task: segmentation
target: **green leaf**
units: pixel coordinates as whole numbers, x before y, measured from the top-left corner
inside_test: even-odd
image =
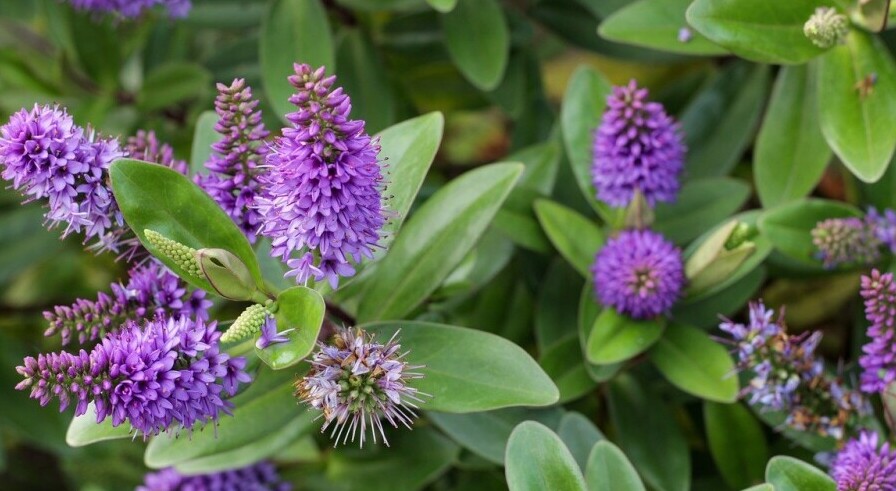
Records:
[[[101,423],[96,422],[95,404],[89,403],[85,414],[73,418],[66,433],[65,439],[67,444],[72,447],[80,447],[103,441],[118,439],[128,438],[132,437],[129,424],[121,424],[116,427],[112,427],[112,418],[107,418]]]
[[[892,131],[892,115],[896,113],[896,68],[887,48],[875,37],[855,29],[848,36],[846,45],[837,46],[819,60],[818,69],[818,107],[821,129],[829,145],[849,170],[864,182],[874,182],[881,178],[896,149],[896,132]],[[876,74],[876,83],[864,97],[858,88],[866,78]]]
[[[604,38],[615,41],[670,52],[694,55],[724,55],[728,51],[713,43],[697,32],[692,33],[693,38],[686,42],[679,41],[679,30],[688,27],[684,14],[692,0],[639,0],[619,9],[601,23],[598,32]]]
[[[431,6],[436,10],[444,13],[449,12],[454,9],[458,2],[458,0],[427,0],[427,3]]]
[[[260,51],[259,55],[265,92],[277,115],[286,123],[285,115],[296,109],[287,99],[296,91],[288,81],[288,77],[294,74],[293,63],[308,63],[314,70],[320,66],[326,66],[330,74],[334,72],[334,45],[327,15],[319,0],[275,0],[261,26]]]
[[[255,353],[262,361],[275,370],[280,370],[294,365],[302,360],[312,352],[316,343],[324,318],[326,308],[324,300],[317,291],[301,286],[296,286],[281,292],[277,299],[277,309],[276,314],[277,330],[281,332],[291,329],[286,335],[288,341],[271,345],[264,349],[255,348]]]
[[[733,488],[743,488],[763,480],[764,463],[768,460],[768,449],[762,427],[749,410],[739,404],[722,404],[707,402],[703,406],[706,431],[710,451],[717,466],[726,482]]]
[[[797,64],[805,62],[825,51],[812,43],[803,33],[803,26],[817,7],[830,5],[824,0],[810,0],[782,2],[777,0],[696,0],[687,11],[687,20],[695,28],[712,41],[728,49],[738,56],[757,62],[781,64]]]
[[[414,321],[404,321],[396,323],[376,323],[363,325],[362,328],[376,335],[384,341],[400,330],[399,339],[403,349],[409,351],[409,363],[426,365],[420,370],[425,376],[414,384],[419,391],[432,395],[422,407],[427,410],[462,413],[488,410],[514,406],[545,406],[557,402],[559,394],[556,386],[529,355],[517,345],[499,336],[481,331],[454,326]]]
[[[385,66],[371,39],[358,28],[344,28],[338,40],[336,54],[339,82],[347,94],[351,96],[353,119],[365,120],[365,128],[370,133],[377,132],[393,123],[397,112],[395,99]]]
[[[645,351],[663,336],[664,324],[661,319],[651,320],[636,320],[618,313],[613,308],[606,308],[598,316],[594,323],[587,341],[586,352],[587,359],[593,363],[604,365],[625,361]]]
[[[563,139],[567,156],[577,183],[584,197],[596,212],[607,222],[611,216],[611,209],[605,204],[597,201],[591,175],[592,158],[593,133],[599,124],[606,105],[606,99],[610,95],[612,87],[602,74],[588,67],[581,67],[574,73],[567,86],[562,103],[560,118]]]
[[[720,289],[714,288],[715,292],[698,300],[690,302],[681,302],[673,308],[672,317],[677,321],[702,328],[707,328],[719,325],[719,315],[731,316],[748,302],[755,294],[764,282],[766,275],[764,267],[758,267],[749,271],[746,275],[732,283]]]
[[[728,175],[740,159],[752,139],[756,125],[759,123],[768,90],[769,67],[765,65],[755,65],[744,62],[736,62],[730,64],[717,76],[690,103],[680,117],[682,129],[689,150],[685,167],[687,178],[693,178]]]
[[[539,363],[545,372],[556,384],[560,392],[560,402],[563,403],[574,400],[590,392],[596,386],[596,382],[592,379],[585,364],[578,335],[574,331],[572,336],[567,337],[543,351],[539,358]]]
[[[193,137],[192,144],[190,164],[190,169],[192,174],[206,174],[207,170],[205,166],[212,154],[212,145],[221,139],[221,135],[215,131],[215,127],[219,119],[219,117],[215,111],[203,111],[197,120]]]
[[[263,281],[258,263],[251,246],[244,235],[225,212],[203,191],[185,176],[167,167],[155,164],[129,159],[119,159],[112,164],[109,171],[113,192],[126,221],[142,243],[151,253],[155,250],[144,237],[144,230],[153,230],[170,239],[195,249],[210,248],[224,249],[234,254],[246,265],[259,288],[263,288]],[[188,283],[215,294],[215,291],[206,279],[191,275],[165,256],[153,253],[156,257]]]
[[[508,442],[505,460],[505,472],[509,491],[586,491],[586,486],[584,478],[571,454],[558,436],[547,427],[537,422],[528,421],[522,423],[515,428]]]
[[[587,278],[591,277],[590,269],[596,254],[603,245],[605,238],[603,232],[593,222],[571,209],[552,201],[544,199],[535,201],[534,207],[536,215],[547,236],[563,257],[583,276]]]
[[[743,490],[744,491],[776,491],[774,487],[770,484],[769,484],[763,483],[765,484],[759,484]]]
[[[203,66],[192,63],[171,63],[158,67],[148,74],[137,96],[137,104],[141,111],[145,112],[159,110],[183,101],[198,98],[211,84],[211,75]]]
[[[803,491],[807,490],[818,491],[835,491],[837,487],[835,482],[822,471],[804,462],[791,457],[781,456],[776,456],[769,461],[766,470],[766,481],[774,486],[775,491]]]
[[[534,215],[533,206],[534,201],[541,197],[541,193],[531,189],[523,187],[518,183],[517,187],[513,189],[502,207],[497,213],[493,222],[493,227],[512,240],[521,247],[537,252],[547,253],[551,251],[551,245]]]
[[[554,138],[545,142],[527,147],[510,155],[507,160],[521,162],[526,166],[519,182],[519,187],[534,190],[542,194],[547,195],[553,191],[557,177],[561,155],[561,148],[558,139]]]
[[[682,390],[707,400],[722,402],[736,402],[739,386],[734,363],[726,348],[714,341],[705,333],[699,329],[671,322],[663,336],[650,351],[650,359],[662,374],[674,385]]]
[[[456,0],[456,6],[442,16],[442,28],[445,40],[445,46],[461,73],[474,85],[484,91],[492,90],[501,82],[509,59],[510,35],[501,5],[495,0]]]
[[[820,261],[815,258],[816,248],[812,241],[811,231],[819,222],[829,218],[859,217],[863,214],[855,207],[844,203],[817,199],[808,199],[786,204],[763,213],[758,223],[761,231],[771,242],[777,250],[793,258],[808,264],[821,265]]]
[[[807,195],[820,180],[832,153],[824,139],[819,126],[816,88],[807,66],[790,66],[782,68],[775,83],[768,109],[757,138],[754,154],[754,168],[757,191],[764,207],[769,208]]]
[[[680,245],[689,242],[711,227],[721,222],[739,210],[746,202],[750,194],[750,186],[742,181],[731,178],[705,178],[687,182],[682,188],[677,200],[670,204],[659,204],[656,209],[656,221],[653,229],[662,233],[670,240]]]
[[[595,444],[589,456],[585,475],[589,491],[645,491],[645,487],[632,464],[620,449],[609,441],[604,440]]]
[[[284,426],[294,419],[301,410],[297,408],[293,392],[294,373],[283,371],[277,372],[261,369],[247,390],[231,399],[234,405],[233,416],[222,416],[215,427],[206,427],[199,431],[194,431],[188,438],[186,434],[177,437],[173,434],[163,434],[153,438],[147,448],[144,459],[147,466],[156,469],[184,463],[192,460],[230,452],[262,439],[274,433],[283,431]]]
[[[522,171],[522,165],[505,163],[485,166],[466,173],[446,185],[422,205],[411,220],[404,226],[402,232],[392,245],[390,252],[381,262],[368,284],[358,309],[358,318],[361,322],[379,319],[394,319],[404,317],[427,298],[451,272],[475,244],[507,196]]]
[[[550,427],[557,427],[561,420],[562,411],[557,408],[536,409],[518,408],[506,408],[498,410],[460,414],[427,412],[427,416],[439,428],[454,440],[470,451],[498,465],[503,465],[507,441],[515,427],[520,423],[527,420],[538,421]]]
[[[580,413],[576,412],[569,412],[563,416],[557,429],[557,434],[565,444],[576,461],[580,469],[584,472],[587,466],[590,452],[595,444],[599,441],[606,439],[593,422]]]
[[[578,329],[579,342],[583,357],[585,357],[588,344],[588,338],[597,319],[602,309],[597,302],[592,282],[588,282],[582,290],[579,301],[577,325]],[[588,361],[586,356],[586,369],[590,377],[597,382],[605,382],[614,376],[622,368],[623,362],[613,364],[601,365],[594,364]]]
[[[654,394],[643,389],[634,378],[626,374],[618,377],[610,383],[609,398],[610,416],[615,428],[625,428],[618,435],[619,443],[648,484],[659,491],[686,491],[690,489],[691,475],[690,455],[687,444],[674,416],[668,409],[664,402]]]

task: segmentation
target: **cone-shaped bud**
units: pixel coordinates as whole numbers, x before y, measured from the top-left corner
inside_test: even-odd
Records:
[[[158,253],[168,258],[184,271],[193,276],[201,277],[202,273],[200,265],[196,257],[196,250],[166,237],[155,231],[147,229],[143,231],[147,240]]]
[[[200,249],[196,253],[202,273],[218,294],[227,299],[242,301],[254,299],[258,290],[253,278],[247,266],[236,256],[228,251],[221,249]]]
[[[749,240],[753,233],[750,226],[736,220],[732,220],[725,224],[707,238],[687,261],[685,267],[685,273],[688,279],[688,294],[692,295],[700,293],[724,282],[756,249],[755,244]]]
[[[261,328],[269,314],[265,307],[259,304],[254,304],[245,309],[225,333],[221,336],[221,341],[227,343],[240,341],[258,332]]]
[[[829,7],[818,7],[805,24],[803,30],[805,35],[812,43],[821,48],[827,49],[844,42],[845,38],[849,32],[849,22],[845,15],[839,14],[835,8]]]
[[[645,229],[650,227],[654,220],[654,213],[644,194],[638,189],[636,189],[633,196],[632,200],[626,209],[625,216],[625,228],[630,229]]]

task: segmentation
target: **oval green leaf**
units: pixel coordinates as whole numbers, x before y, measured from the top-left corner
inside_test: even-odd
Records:
[[[587,342],[586,351],[587,358],[590,362],[601,365],[613,364],[627,360],[645,351],[663,336],[664,325],[662,319],[650,320],[635,320],[620,314],[611,308],[605,308],[598,316],[593,325]]]
[[[197,120],[194,132],[191,150],[190,169],[192,174],[204,174],[208,172],[205,166],[212,153],[212,145],[222,137],[214,130],[219,118],[215,111],[210,110],[202,112]]]
[[[811,231],[819,222],[829,218],[857,217],[862,215],[860,210],[850,205],[839,202],[816,199],[805,200],[786,204],[766,212],[761,217],[758,223],[762,234],[766,236],[777,250],[793,258],[809,264],[821,265],[821,262],[815,259],[816,248],[812,241]]]
[[[692,0],[639,0],[616,11],[599,25],[598,33],[603,37],[610,40],[669,52],[693,55],[725,55],[727,50],[713,43],[698,32],[692,32],[692,38],[685,42],[679,40],[679,30],[688,27],[684,14]]]
[[[103,441],[118,439],[128,438],[132,437],[130,425],[126,424],[122,424],[116,427],[112,427],[112,419],[108,418],[100,423],[96,422],[95,404],[92,402],[88,404],[87,412],[83,415],[74,417],[71,422],[67,430],[65,438],[66,443],[72,447],[80,447]]]
[[[280,370],[294,365],[302,360],[312,352],[316,343],[324,318],[326,308],[324,300],[317,291],[301,286],[296,286],[281,292],[277,299],[277,310],[275,315],[277,323],[277,330],[281,332],[291,330],[286,335],[288,341],[281,343],[273,344],[263,349],[255,348],[255,353],[262,361],[275,370]]]
[[[567,413],[563,416],[557,429],[558,435],[570,451],[582,471],[586,470],[590,453],[593,447],[597,442],[606,439],[592,421],[579,412],[572,411]]]
[[[454,269],[476,243],[506,198],[522,171],[521,164],[502,163],[485,166],[466,173],[446,185],[422,205],[392,244],[389,254],[381,261],[367,285],[358,310],[358,321],[396,319],[405,316],[426,299]]]
[[[144,246],[169,268],[189,283],[212,293],[216,293],[206,279],[189,274],[164,255],[154,253],[155,249],[149,244],[144,235],[144,230],[153,230],[168,238],[195,249],[210,248],[224,249],[236,255],[248,268],[257,285],[263,289],[264,285],[257,259],[247,239],[226,213],[202,190],[187,177],[165,166],[129,159],[119,159],[112,164],[109,171],[113,193],[126,221]]]
[[[427,3],[431,6],[436,10],[440,12],[449,12],[454,9],[458,2],[458,0],[427,0]]]
[[[551,242],[565,259],[585,278],[591,278],[590,269],[596,254],[603,245],[605,238],[600,228],[590,220],[571,209],[550,200],[543,199],[535,201],[534,206],[536,215],[545,233]]]
[[[384,341],[400,330],[399,338],[402,348],[410,352],[407,357],[408,363],[426,365],[420,370],[425,376],[414,384],[417,389],[432,396],[421,406],[427,410],[460,413],[482,411],[514,406],[545,406],[557,402],[559,395],[557,387],[532,358],[519,346],[499,336],[477,330],[441,324],[410,321],[406,322],[366,324],[361,327]]]
[[[505,462],[505,472],[509,491],[586,491],[586,484],[583,476],[571,454],[559,437],[547,427],[537,422],[528,421],[522,423],[515,428],[508,441]]]
[[[445,38],[445,46],[461,73],[474,85],[484,91],[492,90],[501,82],[509,59],[510,43],[510,35],[502,6],[495,0],[456,0],[456,6],[442,16],[442,28]]]
[[[750,411],[740,404],[722,404],[707,402],[703,406],[706,432],[711,454],[723,478],[733,488],[744,488],[763,480],[764,463],[768,461],[768,448],[762,427]]]
[[[593,448],[589,456],[585,476],[589,491],[645,491],[645,487],[632,464],[621,450],[609,441],[599,441]]]
[[[775,491],[835,491],[837,487],[835,482],[822,471],[811,465],[797,459],[785,456],[776,456],[769,461],[766,470],[766,481],[774,486]]]
[[[682,188],[677,200],[670,204],[659,204],[656,208],[656,221],[653,229],[662,233],[670,240],[680,245],[691,241],[710,227],[714,226],[738,211],[746,202],[750,195],[750,186],[742,181],[731,178],[706,178],[687,182]]]
[[[594,364],[587,360],[586,353],[588,345],[588,338],[597,319],[602,309],[597,302],[592,282],[587,282],[583,288],[579,298],[579,302],[577,323],[579,342],[583,357],[585,357],[585,367],[590,377],[597,382],[605,382],[614,376],[622,367],[623,363],[618,363],[603,365]]]
[[[707,400],[722,402],[734,402],[737,398],[739,387],[738,379],[736,375],[734,362],[726,348],[714,341],[704,332],[695,328],[676,323],[671,323],[662,337],[650,351],[650,359],[660,372],[674,385],[684,391]]]

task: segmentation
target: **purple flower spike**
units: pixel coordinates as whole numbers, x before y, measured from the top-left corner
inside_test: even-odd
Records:
[[[76,9],[96,12],[99,13],[114,13],[126,18],[136,18],[148,11],[157,7],[163,7],[167,12],[170,17],[177,18],[186,17],[191,9],[191,0],[70,0],[72,4]]]
[[[400,423],[409,428],[416,415],[414,411],[422,400],[419,396],[428,396],[409,386],[410,380],[422,378],[423,374],[414,371],[424,367],[420,365],[411,365],[403,360],[407,353],[401,353],[395,334],[386,344],[377,343],[371,336],[360,330],[342,329],[334,337],[332,344],[319,344],[319,350],[313,357],[309,373],[296,383],[296,396],[312,408],[322,411],[325,422],[321,432],[334,424],[331,436],[337,445],[341,437],[343,445],[350,438],[354,442],[356,434],[360,433],[360,443],[362,447],[369,427],[375,444],[378,432],[384,443],[388,445],[382,422],[383,418],[396,429]]]
[[[123,217],[106,182],[107,170],[112,161],[124,155],[115,139],[99,139],[92,130],[78,127],[63,108],[35,105],[31,111],[22,110],[14,114],[8,123],[0,128],[0,163],[3,179],[11,181],[13,187],[26,196],[26,201],[47,200],[48,210],[45,216],[49,227],[63,226],[63,238],[73,232],[85,234],[85,242],[95,238],[97,249],[117,251],[120,246],[119,239],[124,227]]]
[[[881,214],[872,206],[867,212],[865,220],[868,226],[879,242],[887,247],[891,253],[896,253],[896,213],[891,209],[884,209]]]
[[[284,343],[289,341],[289,339],[285,334],[292,329],[281,332],[277,332],[277,327],[275,317],[268,316],[266,319],[260,330],[260,335],[256,343],[256,347],[259,349],[264,349],[274,344]]]
[[[263,143],[269,134],[262,122],[261,111],[256,109],[260,101],[253,99],[252,91],[242,79],[237,79],[229,86],[218,84],[218,94],[215,105],[219,120],[214,128],[223,138],[212,145],[213,153],[205,166],[211,172],[207,175],[196,175],[196,181],[228,214],[243,231],[251,243],[255,242],[261,218],[257,210],[253,208],[261,187],[256,176],[260,173],[259,166],[267,153],[267,146]]]
[[[627,86],[614,87],[612,93],[607,99],[607,109],[594,135],[592,178],[599,199],[614,207],[625,207],[632,201],[636,190],[640,191],[651,206],[659,202],[672,202],[676,199],[679,188],[679,178],[684,166],[685,149],[678,125],[665,111],[661,104],[647,101],[648,90],[638,87],[633,79]]]
[[[863,276],[861,280],[861,294],[864,300],[866,317],[870,324],[867,333],[870,340],[863,348],[863,354],[860,358],[859,362],[863,370],[861,376],[861,387],[864,392],[873,393],[883,392],[896,378],[896,329],[894,329],[894,318],[896,318],[896,288],[893,273],[882,273],[874,268],[869,276]]]
[[[628,230],[609,240],[603,248],[597,253],[592,270],[597,298],[602,305],[614,308],[619,312],[637,319],[645,319],[657,316],[668,311],[678,299],[685,280],[684,271],[680,250],[658,233],[647,230]]]
[[[259,233],[272,239],[272,256],[279,258],[291,268],[286,276],[295,276],[300,284],[312,276],[319,281],[327,279],[333,288],[338,286],[339,277],[350,277],[356,273],[352,263],[371,256],[380,241],[384,220],[381,191],[383,178],[378,159],[379,145],[366,134],[363,121],[350,120],[351,101],[341,88],[333,89],[334,76],[324,77],[324,67],[313,70],[307,65],[295,65],[296,74],[288,80],[298,91],[289,99],[298,109],[286,117],[293,125],[282,130],[282,135],[275,140],[266,159],[268,171],[259,177],[264,192],[256,201],[262,223]],[[302,259],[293,258],[294,253]]]
[[[226,398],[235,394],[239,384],[250,382],[250,376],[244,372],[245,358],[232,358],[219,350],[217,325],[182,317],[176,319],[159,316],[141,326],[131,320],[119,330],[108,335],[88,353],[83,349],[77,354],[62,352],[26,358],[17,370],[25,379],[15,387],[19,390],[31,389],[30,397],[45,405],[54,397],[59,399],[61,410],[72,404],[76,404],[75,415],[84,415],[90,402],[94,402],[97,424],[111,417],[113,427],[128,422],[133,430],[144,435],[155,435],[175,425],[189,431],[202,424],[216,421],[221,413],[229,414],[233,406]]]
[[[838,491],[896,491],[896,450],[892,449],[886,442],[879,446],[878,435],[872,432],[863,431],[857,439],[852,439],[839,451],[834,460],[831,469],[831,474],[837,484]]]
[[[251,466],[207,474],[190,476],[183,476],[173,468],[169,468],[146,475],[143,486],[138,487],[135,491],[282,491],[290,491],[293,485],[280,479],[273,464],[269,462],[259,462]]]
[[[129,138],[126,147],[126,151],[129,157],[136,159],[160,164],[173,169],[178,172],[184,175],[189,175],[189,166],[186,161],[175,158],[173,148],[166,143],[161,143],[153,131],[138,130],[137,134]]]

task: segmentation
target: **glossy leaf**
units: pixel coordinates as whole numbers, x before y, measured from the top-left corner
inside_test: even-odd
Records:
[[[709,448],[717,467],[728,484],[733,488],[744,488],[762,480],[765,463],[768,459],[768,449],[762,427],[750,411],[740,404],[723,404],[704,402],[704,418]]]
[[[645,487],[632,464],[622,451],[611,442],[604,440],[595,444],[589,456],[585,477],[589,491],[645,491]]]
[[[662,337],[650,351],[650,359],[657,368],[672,384],[685,391],[706,400],[722,402],[733,402],[738,398],[739,386],[734,363],[726,347],[714,341],[704,332],[695,328],[676,323],[671,323]]]
[[[662,337],[664,328],[663,321],[659,319],[653,320],[636,320],[618,313],[614,309],[608,308],[600,312],[594,323],[587,341],[586,353],[587,359],[593,363],[604,365],[611,364],[627,360],[647,350]]]
[[[834,481],[822,471],[811,465],[792,457],[776,456],[769,461],[766,470],[766,481],[774,486],[776,491],[803,491],[807,490],[818,491],[835,491],[837,487]]]
[[[586,353],[588,346],[588,339],[595,323],[602,309],[597,302],[592,284],[589,281],[582,290],[579,300],[579,306],[577,312],[578,317],[577,322],[580,348],[585,359],[585,368],[591,378],[597,382],[605,382],[614,376],[622,367],[622,362],[612,364],[602,365],[595,364],[587,360]]]
[[[74,417],[71,422],[66,433],[65,440],[68,445],[72,447],[80,447],[103,441],[126,438],[132,437],[130,425],[125,423],[113,428],[111,418],[106,419],[100,423],[96,422],[95,404],[92,402],[88,404],[87,412],[83,415]]]
[[[275,370],[281,370],[294,365],[309,355],[314,349],[324,318],[326,308],[324,300],[317,291],[301,286],[295,286],[280,293],[277,299],[277,310],[275,315],[279,332],[290,330],[286,335],[288,341],[271,345],[263,349],[255,348],[255,353],[262,361]]]
[[[684,244],[692,240],[709,228],[721,222],[739,210],[746,202],[750,194],[750,187],[742,181],[730,178],[706,178],[687,182],[682,188],[677,200],[670,204],[659,204],[656,208],[656,221],[653,228],[662,233],[670,240],[678,244]]]
[[[559,397],[557,387],[530,356],[517,345],[499,336],[481,331],[448,325],[409,321],[393,323],[374,323],[361,326],[384,341],[400,330],[399,337],[403,350],[409,351],[409,363],[425,365],[421,370],[426,376],[413,384],[419,391],[432,395],[421,407],[427,410],[460,413],[482,411],[514,406],[543,406],[555,403]]]
[[[255,254],[246,238],[229,217],[209,196],[185,176],[167,167],[130,159],[121,159],[114,162],[109,170],[113,192],[126,221],[143,244],[151,253],[155,250],[144,237],[144,230],[153,230],[168,238],[196,249],[217,248],[226,250],[236,255],[248,268],[257,285],[262,286],[263,282]],[[160,253],[155,256],[185,281],[212,293],[216,293],[206,279],[194,276],[181,269],[177,264]]]
[[[638,0],[616,11],[601,23],[598,32],[604,38],[615,41],[670,52],[694,55],[726,55],[727,50],[713,43],[698,32],[691,32],[692,39],[682,42],[679,37],[680,29],[689,28],[684,14],[692,0]]]
[[[861,216],[861,212],[853,206],[839,202],[814,199],[809,199],[783,205],[764,213],[759,221],[759,226],[763,234],[769,239],[776,249],[792,258],[797,259],[805,263],[821,265],[820,261],[815,258],[816,248],[812,242],[811,231],[819,222],[829,218],[837,218]]]
[[[687,11],[687,21],[696,29],[712,41],[728,49],[736,55],[753,61],[780,64],[796,64],[805,62],[825,51],[815,45],[803,34],[803,26],[817,7],[830,5],[823,0],[812,0],[781,2],[776,0],[696,0]]]
[[[884,174],[896,148],[896,132],[892,132],[892,116],[896,111],[896,65],[886,47],[875,37],[854,29],[849,36],[845,45],[835,47],[818,61],[818,104],[821,129],[829,145],[848,169],[864,182],[875,182]],[[875,76],[877,81],[866,92],[861,89],[864,79]]]
[[[522,170],[520,164],[493,164],[468,172],[445,186],[422,205],[411,220],[403,227],[402,232],[392,245],[390,252],[379,265],[375,276],[370,280],[358,309],[358,320],[363,321],[401,318],[411,311],[436,289],[475,244],[509,193]]]
[[[474,85],[482,90],[495,89],[502,79],[508,62],[510,45],[510,33],[500,4],[495,0],[456,0],[456,6],[442,16],[442,26],[447,50],[463,75]]]
[[[583,476],[571,454],[558,436],[548,428],[537,422],[528,421],[516,426],[508,442],[505,460],[505,471],[509,491],[541,491],[549,489],[553,491],[586,491],[586,485]]]
[[[567,447],[579,466],[580,470],[584,473],[587,467],[589,456],[593,447],[597,442],[606,439],[593,422],[580,413],[576,412],[568,412],[562,418],[557,429],[557,434]]]
[[[449,12],[454,9],[458,2],[458,0],[427,0],[427,3],[431,5],[435,10],[442,12]]]
[[[211,145],[221,139],[221,135],[214,130],[219,118],[215,111],[204,111],[197,120],[194,132],[191,154],[190,165],[190,169],[193,174],[206,174],[207,170],[204,165],[209,159],[212,154],[212,150]]]
[[[754,155],[754,169],[758,195],[764,207],[771,207],[806,196],[820,180],[832,153],[822,135],[818,120],[816,88],[808,66],[782,67],[775,83],[770,103],[757,138]]]
[[[536,215],[543,229],[553,245],[568,262],[583,276],[587,278],[591,277],[590,269],[596,254],[603,245],[605,239],[602,230],[588,219],[571,209],[550,200],[537,200],[534,205]]]
[[[260,51],[259,55],[265,92],[276,113],[284,122],[288,122],[285,118],[286,114],[294,111],[295,107],[287,100],[296,91],[288,81],[288,77],[294,73],[293,63],[307,63],[314,69],[320,66],[326,66],[331,75],[334,69],[334,45],[328,19],[324,8],[319,0],[275,0],[261,26]]]

